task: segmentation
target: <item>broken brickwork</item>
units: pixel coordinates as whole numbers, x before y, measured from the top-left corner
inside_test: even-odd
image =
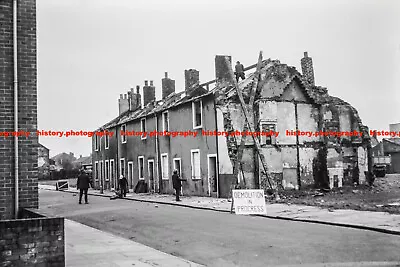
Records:
[[[352,183],[352,170],[357,163],[360,168],[360,181],[365,182],[364,171],[370,170],[368,157],[369,141],[368,130],[362,123],[357,111],[348,103],[340,99],[329,95],[326,88],[315,86],[311,59],[306,54],[302,61],[304,76],[293,67],[282,64],[277,60],[265,60],[262,67],[254,106],[251,108],[255,129],[261,129],[266,126],[280,133],[274,143],[261,143],[262,149],[268,168],[268,174],[274,187],[289,189],[296,189],[309,186],[339,186]],[[241,129],[244,119],[236,114],[240,108],[239,101],[234,88],[230,83],[224,83],[217,90],[225,92],[224,96],[220,93],[216,104],[224,108],[224,130],[230,132]],[[269,184],[263,172],[262,165],[254,151],[248,149],[252,144],[251,136],[246,142],[243,162],[251,153],[255,163],[251,172],[245,173],[243,181],[256,187],[268,188]],[[362,137],[358,136],[313,136],[309,137],[285,135],[286,130],[318,132],[334,132],[355,131],[364,133]],[[226,137],[228,152],[233,165],[241,138]],[[247,104],[254,74],[250,74],[245,80],[239,82],[239,87]]]

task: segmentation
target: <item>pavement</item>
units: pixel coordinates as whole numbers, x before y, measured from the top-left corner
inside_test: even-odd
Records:
[[[267,203],[266,207],[267,211],[267,215],[261,215],[269,218],[289,220],[334,225],[375,231],[392,234],[400,235],[400,215],[383,212],[348,210],[330,210],[317,207],[302,205],[274,203],[276,204]],[[186,207],[200,209],[212,210],[220,212],[231,212],[231,202],[227,199],[220,199],[208,197],[185,196],[181,196],[182,202],[176,202],[173,195],[153,194],[140,194],[128,193],[125,199],[129,200]],[[107,197],[114,195],[112,191],[105,191],[101,194],[99,190],[89,189],[89,194],[98,196]],[[51,185],[39,185],[39,189],[55,190],[55,186]],[[69,187],[69,189],[64,191],[70,193],[78,193],[78,189]]]
[[[175,266],[179,267],[198,266],[203,266],[175,256],[162,252],[141,244],[96,229],[67,219],[65,219],[66,256],[66,266],[69,267],[93,266],[116,267],[134,266],[139,267],[162,266]]]

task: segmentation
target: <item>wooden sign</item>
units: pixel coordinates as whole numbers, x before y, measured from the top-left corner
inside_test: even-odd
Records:
[[[246,215],[253,214],[266,214],[266,206],[264,193],[264,189],[248,189],[246,190],[232,190],[232,196],[233,206],[236,214]]]
[[[67,190],[69,189],[69,185],[68,180],[58,180],[56,183],[56,189],[57,191],[62,190]]]

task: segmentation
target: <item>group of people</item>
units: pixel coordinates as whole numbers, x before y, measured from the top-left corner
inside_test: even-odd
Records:
[[[90,186],[90,178],[88,174],[85,170],[82,169],[78,177],[77,184],[77,189],[79,189],[79,204],[82,204],[82,198],[84,194],[84,196],[85,204],[89,204],[88,199],[88,190]],[[182,184],[181,182],[186,180],[180,178],[180,177],[177,170],[173,171],[172,179],[173,187],[175,190],[176,197],[176,201],[180,201],[180,197]],[[128,189],[128,182],[126,178],[122,175],[121,174],[119,181],[119,190],[118,194],[120,198],[125,197],[127,193]]]

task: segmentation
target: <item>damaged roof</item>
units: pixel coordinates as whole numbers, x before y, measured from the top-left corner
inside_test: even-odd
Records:
[[[185,91],[171,94],[165,98],[161,100],[156,100],[149,103],[144,107],[132,111],[128,110],[109,122],[100,127],[97,131],[101,131],[107,129],[141,118],[151,115],[153,115],[183,104],[212,94],[214,92],[208,91],[201,86],[197,85],[187,91]]]
[[[218,91],[218,95],[223,95],[229,99],[233,98],[237,94],[235,86],[227,84],[221,87],[216,86],[210,90],[206,90],[203,86],[197,84],[191,90],[171,94],[164,99],[151,102],[143,108],[125,112],[121,114],[117,117],[99,128],[99,130],[108,129],[149,115],[156,114],[180,105],[212,94],[215,95]],[[295,80],[302,86],[306,94],[314,103],[319,105],[326,104],[343,105],[349,107],[352,111],[356,120],[359,124],[361,129],[367,131],[366,126],[362,125],[361,119],[358,114],[357,110],[348,103],[337,97],[329,96],[327,88],[310,84],[296,68],[282,63],[278,60],[267,59],[262,62],[260,71],[261,77],[260,82],[266,80],[268,74],[285,82],[284,89],[288,86]],[[244,95],[249,95],[251,89],[255,79],[255,70],[243,80],[238,82],[238,86],[242,91]]]

